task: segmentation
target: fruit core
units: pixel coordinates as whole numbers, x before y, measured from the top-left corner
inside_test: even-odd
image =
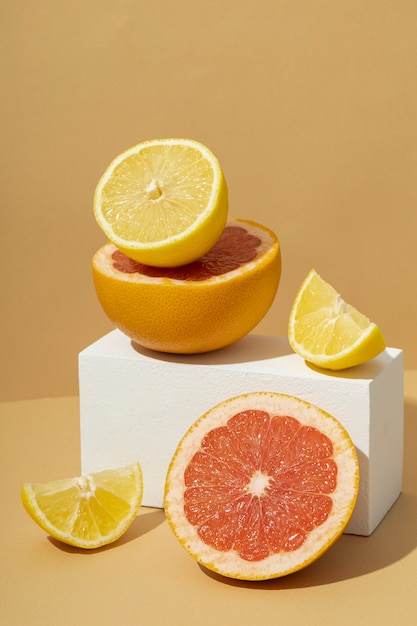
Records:
[[[262,242],[259,238],[251,234],[242,226],[228,225],[224,230],[220,238],[208,253],[195,262],[177,267],[164,268],[145,265],[131,259],[119,250],[115,251],[112,256],[114,269],[129,274],[139,273],[151,277],[165,277],[173,279],[188,281],[201,281],[228,273],[253,260],[257,257],[258,249]],[[157,189],[152,192],[156,193]]]
[[[260,471],[261,470],[256,470],[251,477],[246,489],[251,495],[261,496],[265,495],[267,487],[268,487],[272,479],[272,477],[267,474]]]
[[[93,481],[90,476],[85,476],[83,475],[77,479],[77,486],[81,493],[83,497],[89,498],[94,495],[96,489]]]
[[[309,533],[328,519],[333,503],[331,495],[337,485],[337,465],[333,458],[333,446],[331,440],[316,428],[304,425],[292,416],[273,416],[262,410],[249,410],[237,414],[230,418],[225,426],[215,428],[206,434],[199,449],[194,455],[185,470],[184,513],[204,543],[220,551],[235,550],[243,560],[260,561],[275,553],[296,551],[305,541]]]
[[[339,315],[347,313],[349,309],[349,307],[347,304],[340,295],[341,294],[338,294],[335,300],[334,307],[334,312],[335,316],[339,316]]]
[[[150,184],[148,186],[146,190],[148,194],[149,199],[153,200],[157,200],[162,196],[163,192],[162,185],[153,179]]]

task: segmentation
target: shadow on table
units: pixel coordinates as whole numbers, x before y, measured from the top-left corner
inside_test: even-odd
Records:
[[[404,462],[403,491],[393,506],[370,537],[344,535],[321,557],[314,563],[299,572],[274,580],[253,582],[229,579],[218,575],[201,566],[201,570],[210,577],[228,585],[246,588],[257,588],[265,590],[306,588],[329,584],[365,575],[384,568],[404,558],[417,547],[417,494],[414,457],[416,456],[417,434],[417,404],[405,403]]]

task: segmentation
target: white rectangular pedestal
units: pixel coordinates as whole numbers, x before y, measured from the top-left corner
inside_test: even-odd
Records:
[[[273,391],[293,395],[317,405],[337,418],[348,431],[357,449],[360,466],[360,488],[357,506],[345,532],[362,535],[370,535],[400,494],[402,481],[403,427],[403,355],[401,350],[389,348],[372,361],[339,373],[325,373],[314,370],[292,351],[284,338],[249,335],[232,346],[211,353],[195,355],[178,355],[160,354],[136,347],[120,331],[115,330],[82,351],[79,356],[79,366],[82,472],[87,473],[140,461],[144,478],[143,506],[162,507],[165,477],[168,465],[179,441],[187,429],[204,413],[219,402],[239,394],[257,391]]]

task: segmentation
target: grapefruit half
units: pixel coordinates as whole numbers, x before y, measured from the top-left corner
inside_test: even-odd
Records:
[[[357,497],[359,481],[358,461],[355,448],[347,432],[336,419],[316,406],[291,396],[268,392],[255,392],[228,399],[209,410],[189,429],[180,442],[169,466],[166,479],[164,504],[167,520],[175,536],[183,546],[201,565],[224,576],[244,580],[261,580],[280,577],[296,571],[313,562],[329,548],[343,532],[353,512]]]
[[[174,268],[163,268],[144,265],[129,258],[110,242],[98,250],[93,259],[93,275],[96,292],[104,311],[113,323],[136,343],[152,350],[171,353],[199,353],[218,349],[237,341],[252,330],[261,320],[269,309],[274,299],[279,285],[281,270],[280,246],[276,235],[269,229],[253,222],[244,220],[230,220],[220,238],[208,253],[195,262]]]

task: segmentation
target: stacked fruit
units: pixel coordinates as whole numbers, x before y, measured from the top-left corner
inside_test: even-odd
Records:
[[[120,155],[108,168],[98,184],[95,196],[95,213],[97,221],[111,242],[97,252],[93,260],[93,273],[96,292],[103,309],[116,326],[138,344],[159,351],[179,353],[205,352],[223,347],[236,341],[252,330],[260,321],[272,304],[279,284],[281,270],[280,249],[277,237],[266,227],[244,220],[228,220],[228,196],[226,183],[218,160],[206,147],[195,141],[171,139],[145,142]]]
[[[180,139],[146,141],[119,155],[108,167],[97,186],[94,205],[96,220],[110,240],[93,258],[93,274],[96,291],[104,311],[117,327],[139,344],[155,350],[179,353],[203,352],[223,347],[240,339],[257,325],[269,309],[275,297],[281,275],[281,259],[278,238],[269,228],[244,220],[228,220],[228,194],[226,182],[219,161],[206,147],[195,141]],[[377,355],[386,345],[377,326],[345,302],[336,291],[312,270],[298,292],[289,320],[288,334],[292,348],[305,359],[323,368],[340,369],[356,365]]]
[[[110,241],[93,256],[93,272],[96,291],[105,312],[118,328],[138,344],[154,350],[179,353],[202,352],[221,348],[240,339],[254,328],[270,308],[278,288],[281,271],[279,240],[270,229],[246,220],[228,220],[228,198],[226,182],[218,160],[206,147],[192,140],[167,139],[144,142],[115,158],[96,187],[95,217]],[[341,423],[318,407],[280,393],[251,393],[226,400],[203,415],[182,438],[168,468],[165,493],[165,512],[175,536],[200,563],[228,577],[248,579],[265,579],[284,575],[306,566],[326,550],[344,530],[355,506],[359,481],[358,462],[354,445]],[[45,485],[25,484],[22,499],[30,515],[48,532],[64,542],[90,549],[115,540],[133,521],[141,502],[143,488],[140,466],[136,464],[129,467]],[[312,269],[298,291],[289,317],[288,338],[295,353],[324,370],[353,367],[375,356],[386,346],[379,328],[345,301]]]

